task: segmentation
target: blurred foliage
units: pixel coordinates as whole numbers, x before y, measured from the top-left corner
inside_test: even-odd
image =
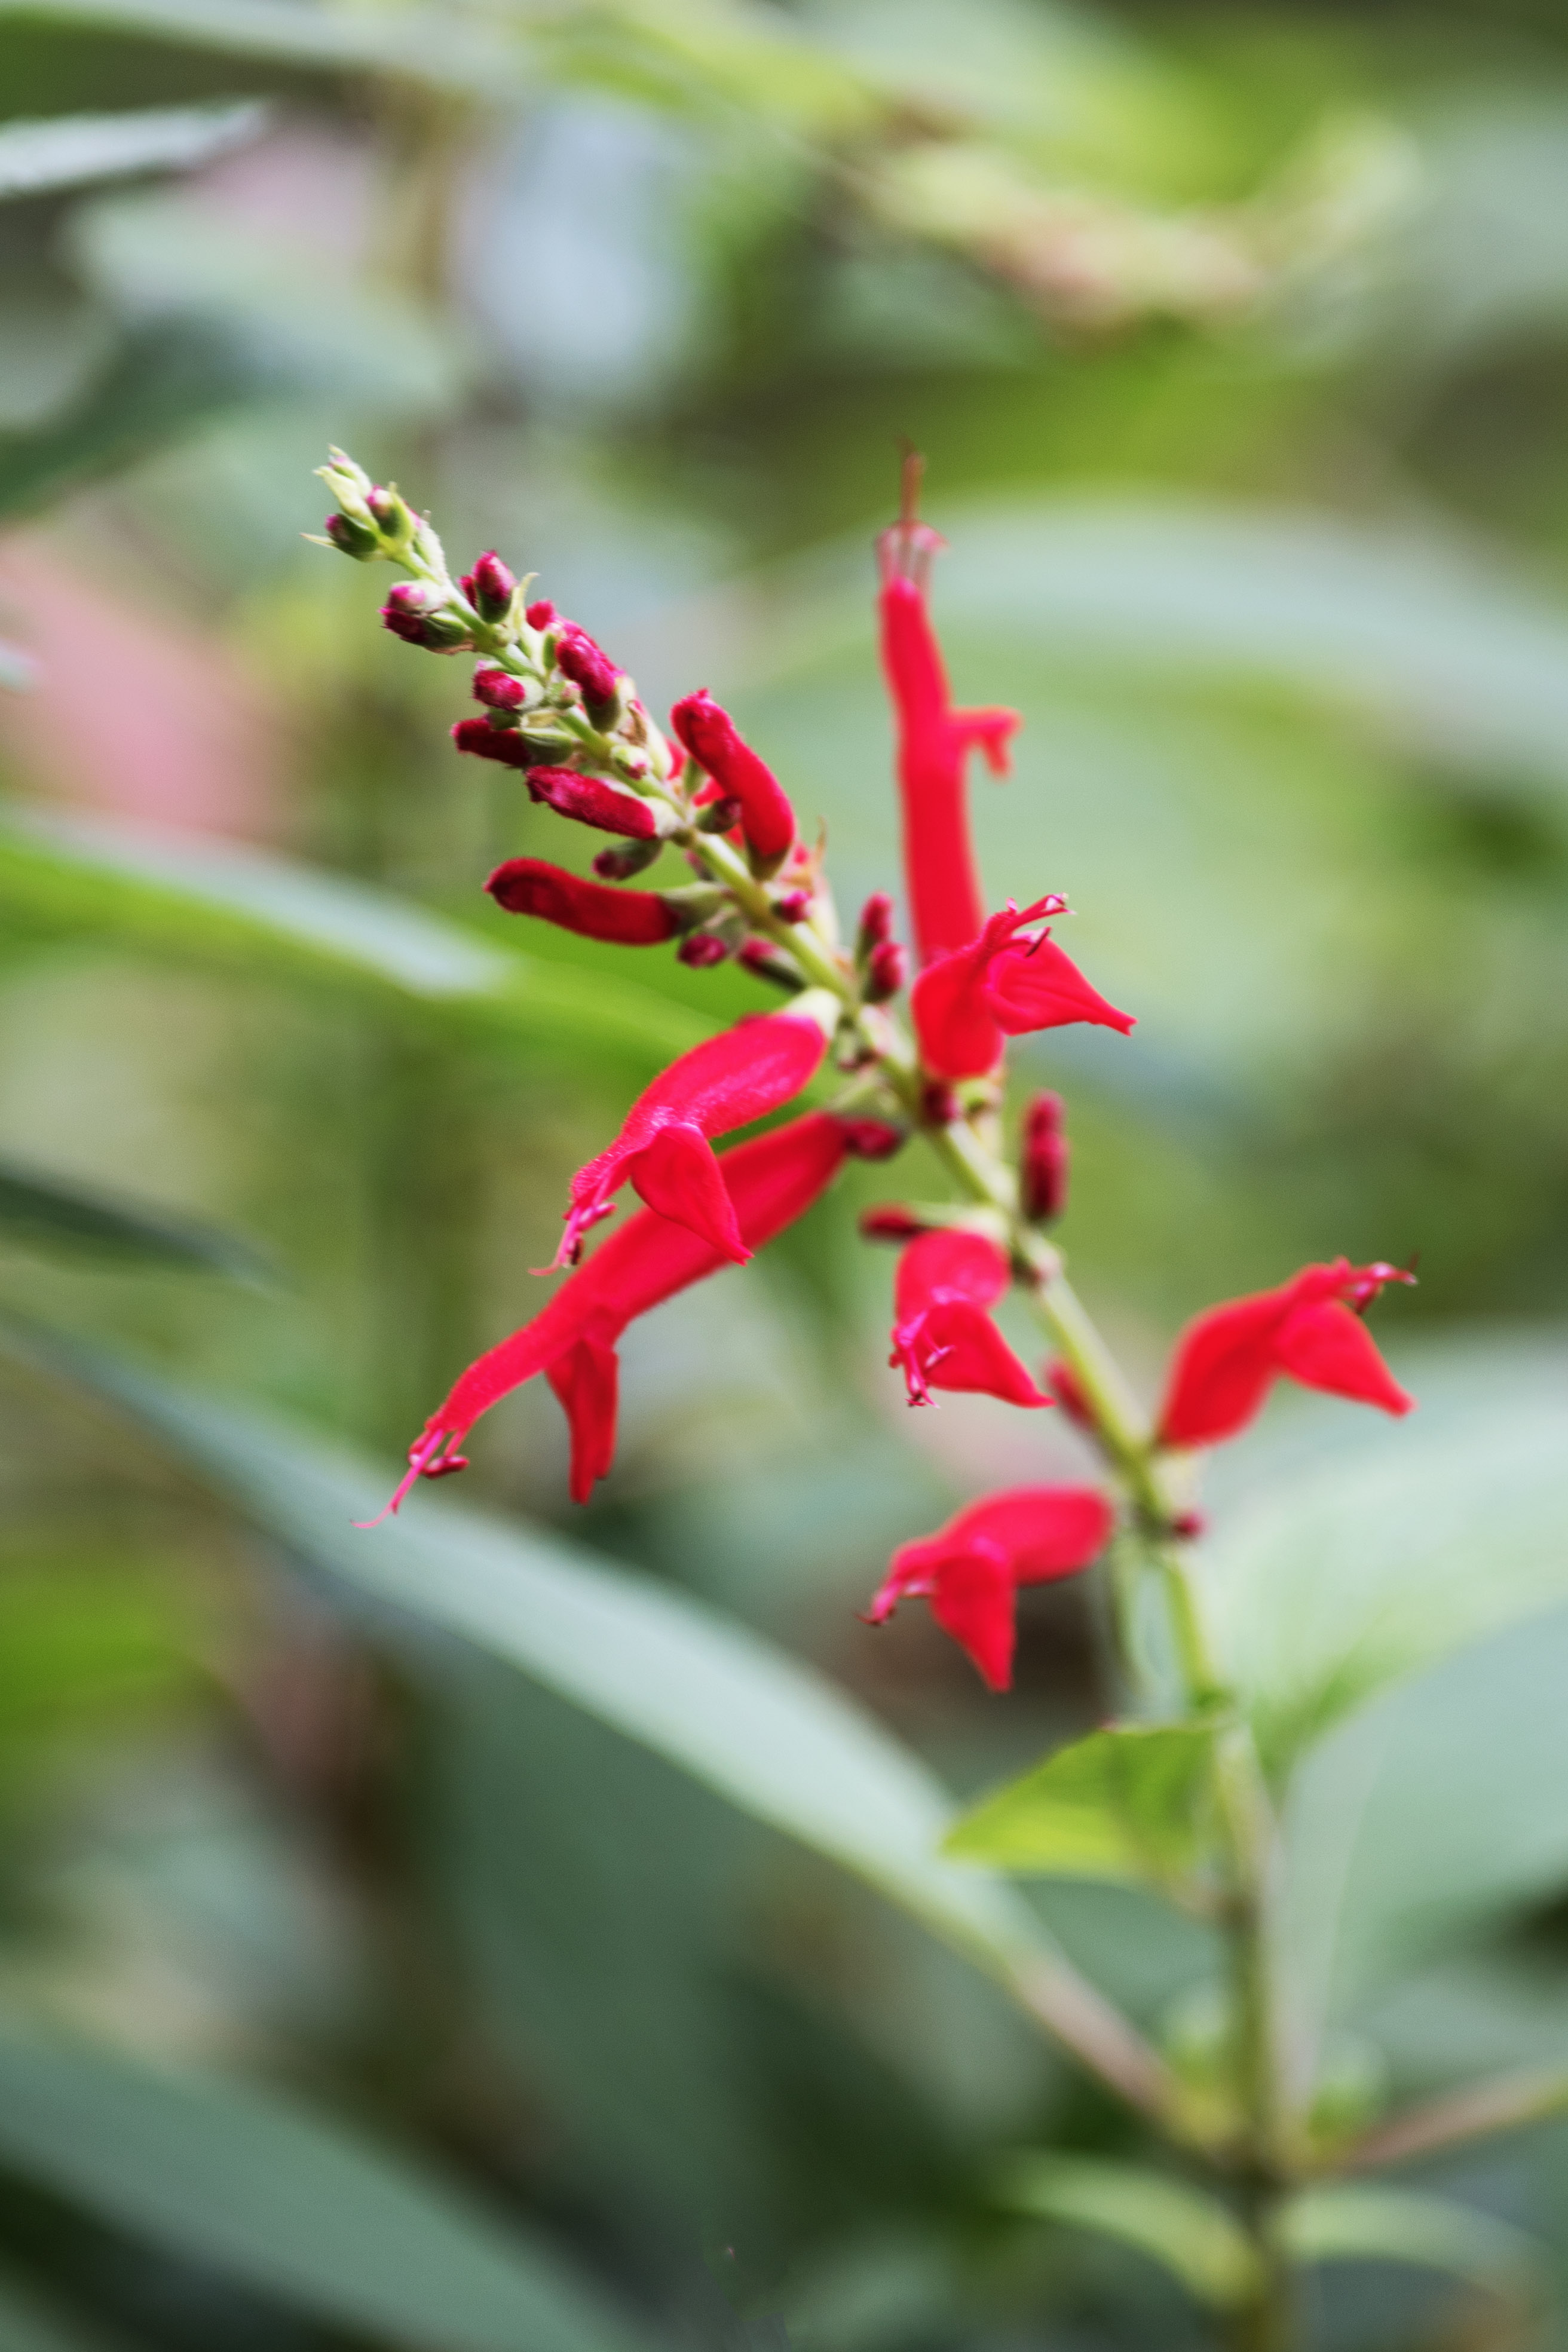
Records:
[[[447,753],[456,674],[378,634],[365,575],[315,551],[309,467],[337,439],[433,506],[455,551],[496,544],[665,698],[710,682],[827,827],[842,899],[891,881],[888,726],[874,667],[867,538],[889,508],[899,435],[928,451],[942,629],[961,695],[1025,710],[1017,773],[975,798],[991,889],[1069,889],[1076,952],[1141,1027],[1029,1049],[1072,1103],[1074,1270],[1149,1384],[1180,1317],[1314,1256],[1422,1256],[1382,1333],[1424,1404],[1398,1432],[1301,1404],[1217,1471],[1209,1564],[1253,1713],[1289,1801],[1289,1966],[1324,2136],[1477,2075],[1568,2062],[1563,1318],[1568,1306],[1568,21],[1554,0],[1385,6],[993,0],[9,0],[0,10],[0,1292],[7,1319],[0,1648],[0,2352],[340,2352],[377,2345],[838,2352],[1207,2343],[1235,2237],[1007,1999],[1024,1953],[1085,1970],[1155,2037],[1195,2100],[1226,2095],[1213,1935],[1148,1885],[1103,1756],[1044,1768],[991,1859],[1072,1872],[1005,1885],[936,1853],[950,1812],[1112,1709],[1092,1590],[1029,1597],[1019,1693],[993,1706],[923,1622],[871,1637],[853,1618],[891,1546],[985,1484],[1082,1464],[1073,1440],[964,1400],[911,1420],[880,1367],[889,1269],[852,1231],[888,1178],[862,1169],[758,1267],[684,1297],[626,1339],[621,1462],[568,1550],[559,1423],[528,1391],[478,1439],[475,1511],[440,1496],[374,1542],[344,1523],[463,1360],[530,1312],[566,1176],[661,1060],[759,999],[748,981],[518,930],[476,888],[500,855],[562,847],[542,814]],[[1568,2250],[1568,2140],[1547,2124],[1406,2184],[1299,2212],[1322,2347],[1505,2341],[1530,2242]],[[1178,1762],[1156,1780],[1176,1848],[1196,1837]]]

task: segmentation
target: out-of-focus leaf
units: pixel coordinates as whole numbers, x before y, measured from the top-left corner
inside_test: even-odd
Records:
[[[543,2242],[486,2211],[454,2185],[374,2145],[347,2127],[258,2086],[205,2073],[151,2067],[110,2049],[7,2028],[0,2031],[0,2160],[172,2252],[201,2262],[320,2320],[429,2352],[626,2352],[646,2338]]]
[[[1568,311],[1568,260],[1551,226],[1568,203],[1568,112],[1555,89],[1492,91],[1440,103],[1418,127],[1423,202],[1383,257],[1363,313],[1364,329],[1398,365],[1430,367],[1453,362],[1510,338],[1559,330]]]
[[[1025,2155],[1009,2164],[997,2183],[998,2200],[1011,2210],[1086,2229],[1137,2249],[1176,2276],[1197,2300],[1220,2310],[1244,2300],[1256,2280],[1256,2260],[1243,2230],[1226,2206],[1191,2185],[1149,2168],[1091,2158]]]
[[[53,1561],[40,1570],[20,1573],[13,1567],[0,1581],[0,1769],[13,1770],[58,1737],[189,1701],[204,1685],[196,1660],[205,1626],[169,1591],[133,1568],[60,1567]]]
[[[250,101],[225,106],[89,114],[8,122],[0,127],[0,200],[150,170],[191,168],[256,136],[267,121],[267,108]]]
[[[1442,2271],[1483,2289],[1511,2298],[1528,2294],[1538,2280],[1542,2251],[1526,2233],[1471,2208],[1424,2192],[1354,2183],[1338,2183],[1311,2189],[1287,2207],[1280,2225],[1284,2242],[1297,2260],[1306,2263],[1370,2260],[1392,2261]]]
[[[257,393],[329,391],[337,401],[405,415],[429,415],[447,404],[461,386],[464,352],[461,332],[413,300],[367,286],[321,247],[221,214],[188,191],[171,188],[103,195],[72,214],[66,240],[77,271],[118,316],[137,326],[153,320],[212,322],[228,333],[244,360]]]
[[[12,516],[47,504],[71,488],[131,462],[193,427],[279,387],[279,382],[216,320],[166,320],[129,331],[104,370],[66,411],[30,429],[0,435],[0,516]]]
[[[1406,1969],[1511,1911],[1546,1898],[1568,1882],[1568,1720],[1561,1698],[1568,1675],[1568,1611],[1561,1608],[1503,1631],[1389,1692],[1321,1742],[1297,1772],[1286,1810],[1287,1865],[1281,1940],[1303,2024],[1350,2013]]]
[[[643,1060],[661,1061],[698,1042],[709,1028],[679,1007],[630,982],[563,964],[538,961],[496,947],[458,925],[384,890],[207,838],[107,823],[48,820],[12,808],[0,824],[0,906],[13,928],[151,950],[159,958],[371,986],[404,1001],[447,1010],[492,1033],[523,1038],[542,1050],[574,1052],[588,1042]]]
[[[1140,1880],[1163,1884],[1194,1869],[1203,1852],[1208,1811],[1215,1732],[1204,1727],[1111,1726],[1068,1747],[976,1806],[951,1831],[943,1850],[956,1859],[976,1861],[1013,1874]]]
[[[0,0],[0,16],[44,17],[224,54],[268,59],[308,68],[384,71],[490,97],[521,80],[516,50],[479,11],[419,7],[369,11],[343,5],[313,5],[313,0]]]
[[[1390,1683],[1510,1622],[1568,1601],[1568,1354],[1551,1339],[1518,1339],[1437,1350],[1405,1367],[1419,1409],[1405,1422],[1345,1416],[1320,1447],[1292,1464],[1286,1454],[1220,1520],[1205,1565],[1221,1604],[1227,1654],[1272,1767],[1282,1770],[1301,1748]]]
[[[240,1238],[197,1220],[147,1209],[0,1160],[0,1237],[9,1233],[58,1246],[97,1248],[155,1263],[202,1266],[252,1281],[266,1279],[276,1271],[265,1255]]]
[[[11,1349],[108,1396],[187,1459],[261,1528],[342,1592],[478,1643],[666,1757],[739,1806],[863,1878],[1006,1980],[1049,1976],[1055,1956],[1029,1909],[1004,1885],[942,1860],[937,1851],[952,1813],[946,1795],[911,1754],[810,1669],[675,1591],[599,1562],[590,1553],[426,1495],[402,1518],[365,1535],[354,1528],[384,1502],[387,1481],[362,1463],[252,1416],[224,1411],[108,1356],[6,1318],[3,1328]]]
[[[138,2352],[120,2332],[110,2336],[95,2321],[90,2323],[64,2309],[51,2294],[46,2294],[8,2269],[0,2270],[0,2352]]]

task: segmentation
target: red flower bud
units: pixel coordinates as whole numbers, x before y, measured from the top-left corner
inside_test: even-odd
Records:
[[[527,691],[522,680],[498,667],[487,666],[477,669],[473,677],[472,690],[475,699],[499,712],[521,711],[527,701]]]
[[[587,880],[542,860],[521,857],[507,860],[491,874],[484,887],[499,905],[511,912],[533,915],[585,938],[632,944],[658,944],[675,937],[679,927],[676,917],[658,892],[620,889]]]
[[[573,770],[534,764],[534,756],[525,737],[492,727],[487,719],[460,720],[450,731],[458,750],[523,771],[531,798],[553,807],[558,813],[595,828],[644,840],[660,837],[659,816],[651,803],[600,778],[583,775]]]
[[[472,643],[467,627],[458,616],[443,610],[439,593],[415,582],[401,582],[392,588],[380,614],[385,628],[404,641],[436,652],[451,653],[464,648]]]
[[[1070,1150],[1063,1129],[1064,1104],[1058,1094],[1047,1091],[1034,1097],[1025,1114],[1020,1176],[1021,1206],[1025,1216],[1035,1223],[1058,1218],[1066,1207]]]
[[[894,900],[887,892],[877,892],[868,897],[861,911],[858,929],[857,952],[863,959],[877,946],[891,938],[895,913]]]
[[[1055,1359],[1047,1366],[1045,1375],[1046,1383],[1071,1421],[1078,1426],[1091,1434],[1096,1433],[1097,1424],[1091,1405],[1076,1372],[1063,1359]]]
[[[559,670],[580,688],[589,716],[596,719],[618,709],[618,671],[593,639],[574,624],[565,624],[558,643],[556,658]]]
[[[366,560],[379,551],[378,535],[356,519],[342,512],[334,512],[327,517],[323,527],[325,534],[338,551],[360,561]]]
[[[769,768],[739,735],[730,716],[703,688],[678,701],[671,713],[671,726],[681,744],[725,795],[738,800],[746,844],[759,870],[775,871],[786,856],[796,835],[793,807]]]
[[[909,1139],[906,1130],[890,1122],[878,1119],[840,1117],[839,1124],[845,1135],[847,1147],[852,1156],[870,1161],[879,1161],[894,1157]]]
[[[599,852],[593,860],[594,872],[606,881],[622,881],[644,870],[658,859],[663,845],[658,841],[628,841]]]
[[[529,604],[525,609],[525,617],[530,627],[537,631],[542,631],[552,624],[556,616],[556,609],[550,599],[541,599]]]
[[[729,833],[740,824],[742,814],[742,803],[733,796],[721,793],[710,785],[698,794],[696,803],[700,812],[696,820],[698,831],[710,835]]]
[[[366,495],[366,505],[376,523],[384,532],[393,536],[399,536],[407,514],[406,507],[396,492],[377,484]]]
[[[812,904],[812,894],[807,888],[798,887],[788,892],[773,902],[772,910],[777,918],[793,925],[804,922],[809,914]]]
[[[865,1210],[858,1220],[858,1229],[863,1238],[871,1241],[887,1241],[901,1243],[915,1239],[930,1229],[911,1210],[900,1204],[886,1204]]]
[[[792,992],[798,991],[804,983],[799,969],[784,952],[765,939],[752,937],[743,940],[737,953],[737,961],[759,978]]]
[[[694,969],[709,968],[726,959],[730,951],[723,941],[712,933],[699,931],[683,940],[677,952],[679,961]]]
[[[459,583],[466,596],[483,619],[491,624],[503,620],[510,611],[516,584],[513,574],[495,551],[490,551],[478,559],[471,572],[462,577]]]
[[[904,947],[898,941],[889,939],[881,940],[872,949],[868,961],[864,989],[866,1001],[872,1003],[883,1003],[898,995],[905,984],[908,973],[908,957]]]

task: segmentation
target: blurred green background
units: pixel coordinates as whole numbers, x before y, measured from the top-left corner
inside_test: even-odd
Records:
[[[935,599],[958,696],[1026,713],[1014,777],[973,791],[990,895],[1070,893],[1072,952],[1140,1028],[1026,1041],[1018,1077],[1068,1095],[1075,1189],[1061,1236],[1081,1286],[1148,1391],[1183,1317],[1335,1253],[1421,1262],[1379,1325],[1394,1363],[1452,1403],[1440,1442],[1474,1472],[1453,1507],[1482,1582],[1509,1546],[1562,1544],[1563,1465],[1521,1536],[1474,1413],[1562,1390],[1568,1248],[1568,15],[1552,0],[1375,7],[1029,0],[37,1],[0,6],[0,2347],[3,2350],[567,2347],[507,2300],[526,2231],[668,2345],[841,2352],[1202,2343],[1204,2324],[1138,2259],[990,2210],[986,2166],[1021,2137],[1114,2150],[1130,2131],[968,1967],[844,1877],[507,1664],[317,1574],[212,1495],[99,1351],[393,1462],[464,1361],[533,1311],[567,1177],[668,1055],[760,998],[752,982],[521,929],[478,889],[500,855],[577,856],[552,818],[448,750],[465,677],[377,629],[384,579],[303,542],[325,504],[310,473],[334,440],[432,512],[454,559],[492,545],[602,639],[657,707],[702,683],[731,705],[829,844],[841,906],[895,879],[889,730],[875,667],[870,541],[894,504],[899,436],[928,454],[928,513],[949,538]],[[530,1389],[477,1433],[468,1495],[687,1590],[846,1684],[964,1793],[1106,1709],[1093,1591],[1032,1597],[1016,1697],[994,1703],[917,1611],[875,1638],[855,1619],[890,1549],[990,1483],[1082,1468],[1073,1437],[970,1398],[911,1417],[884,1366],[890,1261],[855,1241],[858,1207],[931,1178],[862,1169],[757,1267],[689,1295],[627,1335],[619,1464],[589,1512],[570,1512],[557,1409]],[[1426,1879],[1415,1865],[1342,1974],[1344,2046],[1408,2088],[1567,2043],[1568,1758],[1508,1746],[1536,1626],[1429,1694],[1434,1723],[1479,1726],[1493,1778],[1454,1765]],[[1052,1923],[1149,2025],[1178,2035],[1205,1939],[1130,1896],[1057,1886]],[[1311,2326],[1325,2346],[1503,2343],[1483,2306],[1437,2305],[1418,2273],[1373,2265],[1316,2285]],[[1568,2141],[1548,2128],[1449,2171],[1481,2207],[1568,2248]],[[1270,1466],[1310,1482],[1394,1439],[1319,1402],[1289,1406],[1215,1486],[1219,1515]],[[297,2147],[240,2084],[347,2135]],[[405,2288],[386,2164],[434,2183],[407,2218]]]

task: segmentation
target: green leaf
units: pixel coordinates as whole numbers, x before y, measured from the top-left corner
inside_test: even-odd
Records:
[[[575,1546],[512,1527],[434,1493],[420,1494],[400,1519],[366,1533],[354,1528],[384,1503],[392,1475],[257,1417],[219,1408],[112,1358],[6,1317],[3,1327],[11,1352],[108,1396],[184,1457],[252,1520],[347,1598],[460,1636],[511,1664],[683,1769],[749,1813],[835,1860],[1008,1980],[1052,1969],[1052,1949],[1026,1906],[1004,1885],[938,1857],[952,1808],[939,1783],[873,1719],[808,1668],[673,1590],[603,1563]]]
[[[1204,1853],[1210,1805],[1215,1731],[1210,1727],[1112,1726],[1059,1750],[1023,1777],[982,1801],[951,1832],[943,1850],[952,1856],[1018,1874],[1169,1882],[1194,1870]]]
[[[639,1062],[663,1062],[711,1033],[709,1024],[633,982],[497,948],[466,928],[383,889],[205,837],[104,823],[61,823],[11,809],[0,824],[0,906],[11,928],[147,950],[159,958],[347,983],[456,1015],[483,1031],[555,1052],[575,1052],[586,1043],[617,1051]]]
[[[68,2311],[53,2297],[6,2268],[0,2268],[0,2352],[139,2352],[120,2333],[109,2336],[94,2322],[90,2323]]]
[[[493,99],[523,80],[516,44],[490,34],[472,16],[428,7],[370,11],[330,5],[300,5],[300,0],[47,0],[49,20],[137,36],[175,46],[316,68],[386,71]],[[0,0],[0,16],[36,14],[37,0]]]
[[[1353,2260],[1388,2260],[1442,2271],[1485,2290],[1510,2298],[1528,2295],[1538,2284],[1542,2250],[1526,2233],[1470,2208],[1424,2192],[1341,2182],[1312,2189],[1287,2207],[1280,2228],[1284,2242],[1296,2260],[1305,2263]]]
[[[0,1235],[14,1234],[45,1244],[108,1251],[151,1262],[205,1267],[252,1281],[272,1278],[277,1272],[264,1255],[239,1238],[197,1220],[146,1209],[52,1177],[45,1177],[0,1159]]]
[[[0,201],[152,169],[188,169],[257,136],[266,124],[268,110],[258,103],[244,102],[230,105],[72,115],[37,121],[13,121],[0,127]]]
[[[1406,1422],[1343,1418],[1315,1448],[1278,1452],[1219,1521],[1203,1563],[1223,1612],[1226,1654],[1272,1768],[1283,1771],[1308,1745],[1389,1685],[1500,1628],[1568,1602],[1568,1396],[1560,1342],[1525,1339],[1436,1350],[1401,1368],[1420,1405]]]
[[[998,2183],[998,2200],[1011,2210],[1091,2231],[1138,2250],[1173,2273],[1196,2299],[1215,2309],[1232,2308],[1245,2299],[1257,2281],[1256,2257],[1242,2228],[1226,2206],[1191,2185],[1152,2169],[1090,2158],[1024,2155],[1007,2166]]]
[[[0,2161],[174,2253],[203,2263],[317,2319],[428,2352],[634,2352],[638,2331],[538,2239],[494,2217],[451,2183],[279,2094],[207,2073],[155,2067],[104,2047],[9,2028],[0,2029]]]

